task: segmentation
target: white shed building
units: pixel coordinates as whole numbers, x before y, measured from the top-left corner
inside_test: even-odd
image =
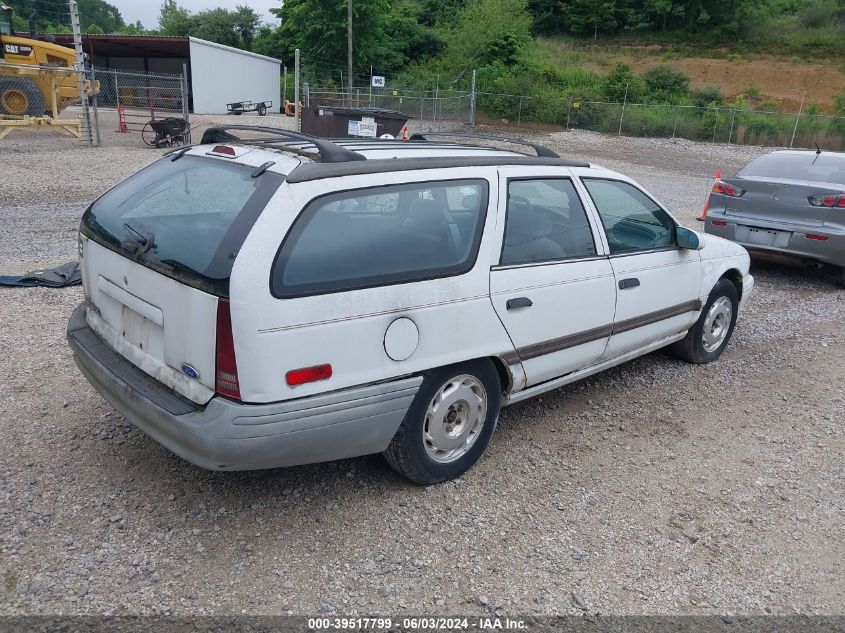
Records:
[[[86,34],[82,37],[84,49],[97,67],[148,73],[180,74],[187,69],[191,112],[203,114],[220,114],[226,112],[226,104],[241,101],[272,101],[270,110],[279,112],[281,92],[281,61],[232,47],[188,36],[143,36]],[[73,46],[72,35],[58,34],[54,36],[57,43]]]
[[[194,113],[226,113],[226,103],[241,101],[271,101],[273,110],[278,111],[280,103],[281,89],[280,83],[281,69],[281,61],[279,60],[189,36],[190,78]]]

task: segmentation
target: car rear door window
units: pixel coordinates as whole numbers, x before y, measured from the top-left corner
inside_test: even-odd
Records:
[[[548,261],[595,256],[596,250],[591,227],[580,199],[570,179],[560,178],[552,179],[537,179],[513,180],[509,182],[504,241],[500,263],[504,265]]]
[[[321,197],[309,203],[295,222],[280,249],[273,267],[271,286],[274,296],[281,298],[356,289],[461,274],[470,270],[475,263],[487,208],[488,186],[486,180],[456,180],[384,186],[336,193]]]
[[[602,220],[611,254],[672,247],[675,242],[675,223],[665,210],[638,188],[626,182],[608,179],[582,178],[584,183]]]

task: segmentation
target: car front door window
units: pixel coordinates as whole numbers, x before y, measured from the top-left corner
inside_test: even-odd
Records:
[[[675,242],[675,224],[669,215],[644,193],[632,185],[622,181],[605,179],[583,178],[583,182],[589,193],[604,225],[611,255],[637,251],[672,247]]]

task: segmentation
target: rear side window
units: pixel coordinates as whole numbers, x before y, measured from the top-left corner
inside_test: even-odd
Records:
[[[331,194],[312,201],[295,222],[279,252],[272,272],[271,289],[276,297],[282,298],[355,289],[462,274],[469,271],[475,263],[488,202],[488,186],[486,180],[458,180],[385,186]]]
[[[596,251],[591,228],[584,209],[570,179],[560,179],[513,180],[509,182],[505,235],[500,264],[512,264],[550,261],[573,258],[595,256]]]
[[[626,182],[606,179],[581,178],[592,199],[603,223],[611,254],[672,247],[675,242],[675,224],[671,217],[641,190]]]
[[[823,152],[818,155],[812,152],[807,152],[796,154],[781,152],[773,152],[757,158],[738,173],[740,177],[774,178],[831,183],[845,186],[845,154]]]
[[[82,229],[89,236],[113,249],[126,252],[142,264],[206,290],[210,283],[219,294],[225,291],[235,258],[253,224],[283,180],[282,176],[268,172],[256,178],[250,177],[254,168],[211,158],[185,156],[176,161],[163,158],[118,185],[98,199],[83,216]]]

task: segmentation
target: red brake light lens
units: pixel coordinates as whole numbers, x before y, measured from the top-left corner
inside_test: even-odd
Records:
[[[716,180],[712,188],[712,192],[725,194],[731,197],[737,197],[742,196],[745,192],[745,190],[735,185],[720,180]]]
[[[711,224],[715,226],[727,226],[727,222],[725,221],[717,220],[713,220],[712,219]]]
[[[317,366],[288,371],[286,375],[286,381],[289,386],[295,386],[327,379],[331,378],[332,374],[332,367],[329,363]]]
[[[830,208],[836,206],[845,208],[845,195],[819,194],[818,195],[807,197],[810,204],[817,207],[825,207]]]
[[[240,400],[240,393],[233,337],[229,302],[224,299],[219,299],[217,309],[216,344],[216,360],[215,391],[221,395]]]
[[[805,237],[807,239],[819,241],[824,241],[828,240],[828,236],[821,235],[815,234],[806,234]]]
[[[225,156],[235,157],[236,155],[234,148],[228,146],[222,145],[216,145],[211,151],[211,153],[218,154],[227,155]]]

